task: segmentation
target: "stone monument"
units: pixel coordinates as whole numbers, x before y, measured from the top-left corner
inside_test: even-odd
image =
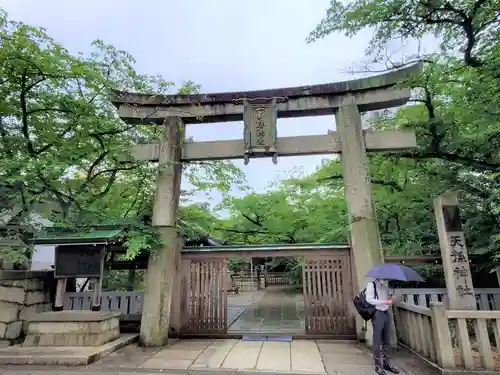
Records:
[[[462,228],[457,195],[455,192],[448,192],[436,198],[434,205],[444,272],[448,297],[449,309],[456,310],[477,310],[477,305],[472,280],[465,238]]]

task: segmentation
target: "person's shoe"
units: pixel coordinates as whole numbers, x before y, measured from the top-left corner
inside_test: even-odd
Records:
[[[382,366],[378,366],[376,365],[374,369],[375,369],[375,372],[379,375],[387,375],[387,374],[383,367]]]
[[[390,364],[385,364],[384,366],[384,370],[386,370],[394,374],[400,374],[400,371],[396,368]]]

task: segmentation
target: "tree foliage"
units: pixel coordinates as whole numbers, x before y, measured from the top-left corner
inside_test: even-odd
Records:
[[[378,155],[371,160],[384,164],[393,175],[384,177],[384,182],[395,183],[406,195],[410,190],[414,205],[430,191],[435,196],[450,188],[462,192],[462,209],[465,219],[465,226],[472,251],[493,254],[499,254],[499,232],[498,228],[500,203],[498,199],[500,162],[499,146],[500,128],[500,37],[500,2],[496,0],[457,1],[453,2],[420,0],[386,1],[373,0],[344,2],[332,0],[324,18],[307,38],[309,43],[335,32],[341,32],[350,37],[365,29],[375,30],[367,48],[367,55],[372,58],[372,65],[395,68],[418,61],[425,63],[422,74],[410,82],[414,88],[413,105],[381,114],[371,126],[376,129],[399,128],[412,128],[417,132],[418,150],[390,155]],[[418,41],[417,45],[431,41],[430,36],[440,43],[438,50],[425,54],[417,50],[414,54],[399,56],[397,61],[386,53],[390,45],[395,43],[402,45],[410,41]],[[402,173],[401,165],[412,166],[407,179],[396,182],[394,174]],[[411,230],[420,239],[426,238]]]
[[[110,89],[163,94],[173,89],[173,84],[160,77],[140,74],[134,70],[134,57],[99,40],[94,42],[90,54],[73,54],[48,35],[46,30],[9,20],[4,12],[0,13],[0,209],[3,238],[11,240],[0,245],[0,258],[14,261],[23,259],[30,250],[29,241],[35,219],[47,218],[57,225],[93,224],[104,221],[136,220],[138,235],[148,230],[149,224],[140,219],[148,208],[153,193],[157,165],[131,160],[129,152],[134,143],[155,140],[158,129],[150,125],[140,124],[129,125],[122,122],[108,99]],[[228,190],[231,183],[241,181],[242,173],[229,162],[184,165],[184,175],[195,188]],[[137,252],[139,246],[155,247],[155,241],[136,240],[131,253]],[[179,93],[192,93],[199,89],[193,82],[186,82]],[[154,233],[149,231],[149,239],[155,238]]]
[[[222,204],[225,209],[229,211],[231,218],[222,222],[216,229],[224,233],[224,238],[234,243],[260,244],[267,243],[287,243],[342,242],[347,240],[347,228],[346,207],[343,197],[343,190],[338,188],[334,189],[325,189],[320,185],[307,185],[305,180],[288,180],[280,183],[277,188],[261,194],[253,192],[242,198],[229,197]]]

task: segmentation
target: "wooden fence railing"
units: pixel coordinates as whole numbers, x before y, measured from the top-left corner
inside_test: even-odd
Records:
[[[241,273],[231,276],[235,287],[238,287],[240,292],[251,291],[256,290],[260,284],[263,288],[265,284],[265,286],[270,287],[274,289],[284,289],[288,288],[293,285],[290,282],[288,274],[284,272],[271,272],[264,274],[260,274],[258,279],[256,275],[252,276],[245,273]]]
[[[400,302],[394,306],[396,328],[399,341],[412,350],[445,369],[460,369],[468,371],[500,371],[500,311],[446,310],[445,304],[441,302],[432,302],[429,308]]]
[[[413,350],[417,352],[431,361],[436,362],[438,355],[438,349],[433,338],[432,310],[427,307],[413,305],[401,302],[393,307],[395,318],[396,329],[399,341]]]
[[[287,288],[291,285],[288,274],[285,272],[279,273],[277,272],[271,273],[270,272],[264,275],[266,286],[276,288]]]
[[[102,294],[102,302],[101,306],[103,311],[116,311],[122,313],[122,320],[139,320],[142,311],[143,295],[143,291],[104,291]],[[413,305],[421,307],[428,307],[430,302],[446,302],[446,294],[445,289],[395,289],[394,291],[406,305]],[[475,289],[478,302],[478,309],[482,311],[495,310],[500,311],[500,289]],[[90,306],[93,294],[93,292],[65,292],[64,307],[67,310],[90,310]],[[426,301],[424,305],[423,301]]]
[[[258,280],[256,277],[254,278],[243,276],[244,277],[237,276],[233,276],[232,279],[234,287],[237,287],[239,290],[239,292],[245,292],[257,290],[258,286]]]
[[[140,291],[104,291],[101,296],[101,307],[102,311],[121,312],[120,320],[130,320],[139,321],[142,313],[144,292]],[[90,308],[94,291],[88,292],[66,292],[64,299],[64,310],[90,310]]]
[[[427,288],[417,289],[405,288],[403,289],[394,289],[394,293],[400,297],[401,301],[411,305],[414,305],[428,307],[431,302],[442,302],[447,304],[447,294],[445,288]],[[476,288],[475,291],[478,310],[500,310],[500,288]]]
[[[440,345],[447,345],[451,343],[453,347],[459,349],[453,353],[456,367],[462,367],[467,370],[482,369],[493,371],[500,371],[500,311],[480,311],[446,310],[445,317],[448,323],[447,326],[450,332],[449,337],[447,335]]]

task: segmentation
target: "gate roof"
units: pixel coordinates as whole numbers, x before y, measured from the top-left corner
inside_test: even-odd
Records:
[[[230,245],[212,246],[187,246],[182,249],[183,257],[197,259],[241,257],[245,258],[280,257],[307,255],[326,255],[333,252],[349,252],[351,246],[347,243],[295,243],[291,244]],[[48,228],[44,231],[37,234],[33,243],[37,245],[89,244],[112,244],[121,242],[126,228],[118,226],[98,226],[90,229],[87,227],[81,230],[58,228]],[[421,255],[419,256],[385,256],[385,262],[389,263],[426,264],[432,264],[441,263],[441,257],[437,255]]]
[[[253,245],[233,245],[198,247],[186,247],[182,249],[183,257],[192,259],[215,258],[242,257],[258,258],[267,257],[278,257],[297,256],[310,254],[314,253],[316,255],[327,254],[333,251],[340,252],[348,252],[351,246],[347,243],[336,244],[308,243],[292,244],[275,244]]]

